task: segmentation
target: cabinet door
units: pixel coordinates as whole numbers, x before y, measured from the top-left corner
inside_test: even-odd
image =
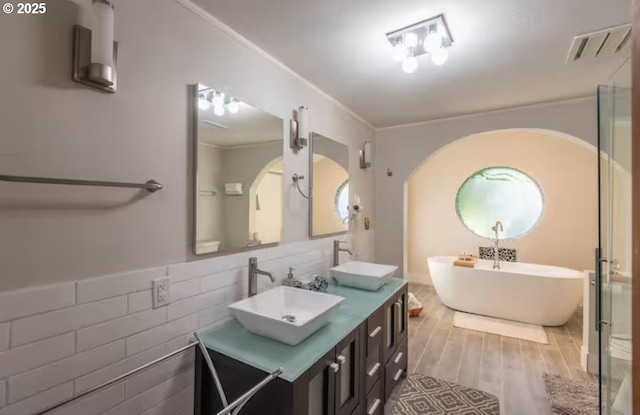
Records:
[[[341,368],[335,363],[335,350],[332,350],[310,368],[304,376],[304,381],[299,382],[301,389],[295,393],[302,399],[296,406],[296,413],[303,413],[307,415],[335,415],[335,403],[336,377],[339,373]]]
[[[335,401],[336,415],[350,415],[360,403],[361,393],[361,382],[363,366],[362,345],[362,327],[355,330],[339,343],[335,348],[336,356],[336,362],[340,365],[340,369],[335,375],[336,379],[335,386]]]
[[[384,336],[383,341],[383,363],[387,362],[394,352],[397,346],[397,336],[396,323],[397,315],[396,296],[383,305],[384,314],[383,327]]]
[[[397,296],[395,305],[397,314],[396,315],[396,332],[397,340],[398,344],[406,337],[408,325],[408,297],[407,290],[403,289]]]

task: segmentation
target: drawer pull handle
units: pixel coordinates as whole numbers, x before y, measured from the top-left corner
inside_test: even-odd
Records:
[[[333,373],[337,373],[340,369],[340,366],[336,363],[332,363],[328,366],[335,372]]]
[[[403,354],[401,351],[396,357],[394,360],[394,363],[399,363],[399,362],[403,356]]]
[[[377,326],[370,334],[370,338],[375,338],[382,329],[382,327],[381,326]]]
[[[341,366],[342,365],[346,362],[346,360],[345,356],[341,355],[337,356],[337,360]]]
[[[381,366],[382,365],[378,362],[377,362],[368,373],[367,373],[369,377],[373,377],[374,376]]]
[[[375,413],[381,402],[381,400],[380,399],[376,399],[376,401],[372,404],[367,413],[368,415],[372,415]]]
[[[403,372],[403,371],[401,368],[394,377],[394,381],[398,381],[401,376]]]

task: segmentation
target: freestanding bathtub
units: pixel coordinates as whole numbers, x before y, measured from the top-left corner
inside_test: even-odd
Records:
[[[440,256],[428,258],[428,266],[434,287],[441,301],[447,306],[455,310],[505,319],[546,326],[560,326],[565,324],[575,312],[582,298],[584,273],[570,269],[552,266],[512,262],[500,262],[501,270],[492,270],[493,261],[479,260],[474,268],[453,266],[454,257]]]

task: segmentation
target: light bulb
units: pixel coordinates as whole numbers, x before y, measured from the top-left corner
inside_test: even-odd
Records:
[[[448,57],[448,52],[444,47],[440,47],[431,53],[431,60],[433,64],[438,66],[442,65],[447,61]]]
[[[203,98],[199,98],[198,103],[199,109],[204,111],[208,110],[210,106],[209,102],[205,99]]]
[[[217,105],[215,106],[214,107],[214,114],[218,116],[222,116],[225,114],[225,110],[223,106],[221,105]]]
[[[395,45],[394,50],[394,60],[398,62],[402,62],[403,61],[408,57],[408,53],[407,48],[405,44],[401,42],[400,42]]]
[[[228,106],[228,108],[229,112],[234,114],[239,112],[239,105],[237,100],[233,99],[232,99]]]
[[[441,34],[437,32],[432,32],[425,38],[424,43],[424,48],[427,52],[431,53],[437,50],[442,47],[443,38]]]
[[[214,94],[213,101],[214,106],[222,106],[224,105],[224,101],[225,95],[223,92],[217,92]]]
[[[404,34],[404,44],[409,48],[413,48],[417,47],[418,43],[418,38],[416,34],[412,32],[411,32]]]
[[[402,66],[402,70],[406,73],[413,73],[417,69],[418,65],[416,58],[412,56],[410,56],[403,62]]]

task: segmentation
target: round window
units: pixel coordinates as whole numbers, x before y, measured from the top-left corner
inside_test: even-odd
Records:
[[[458,191],[456,199],[456,210],[461,221],[470,231],[479,236],[494,239],[496,234],[492,229],[499,220],[503,226],[503,231],[498,234],[498,238],[502,240],[517,239],[532,231],[540,221],[543,211],[544,200],[541,188],[535,180],[523,172],[509,167],[491,167],[479,171],[470,176],[462,185]]]
[[[345,221],[349,214],[349,181],[345,180],[338,188],[335,197],[334,201],[334,205],[335,213],[337,217],[340,221]]]

